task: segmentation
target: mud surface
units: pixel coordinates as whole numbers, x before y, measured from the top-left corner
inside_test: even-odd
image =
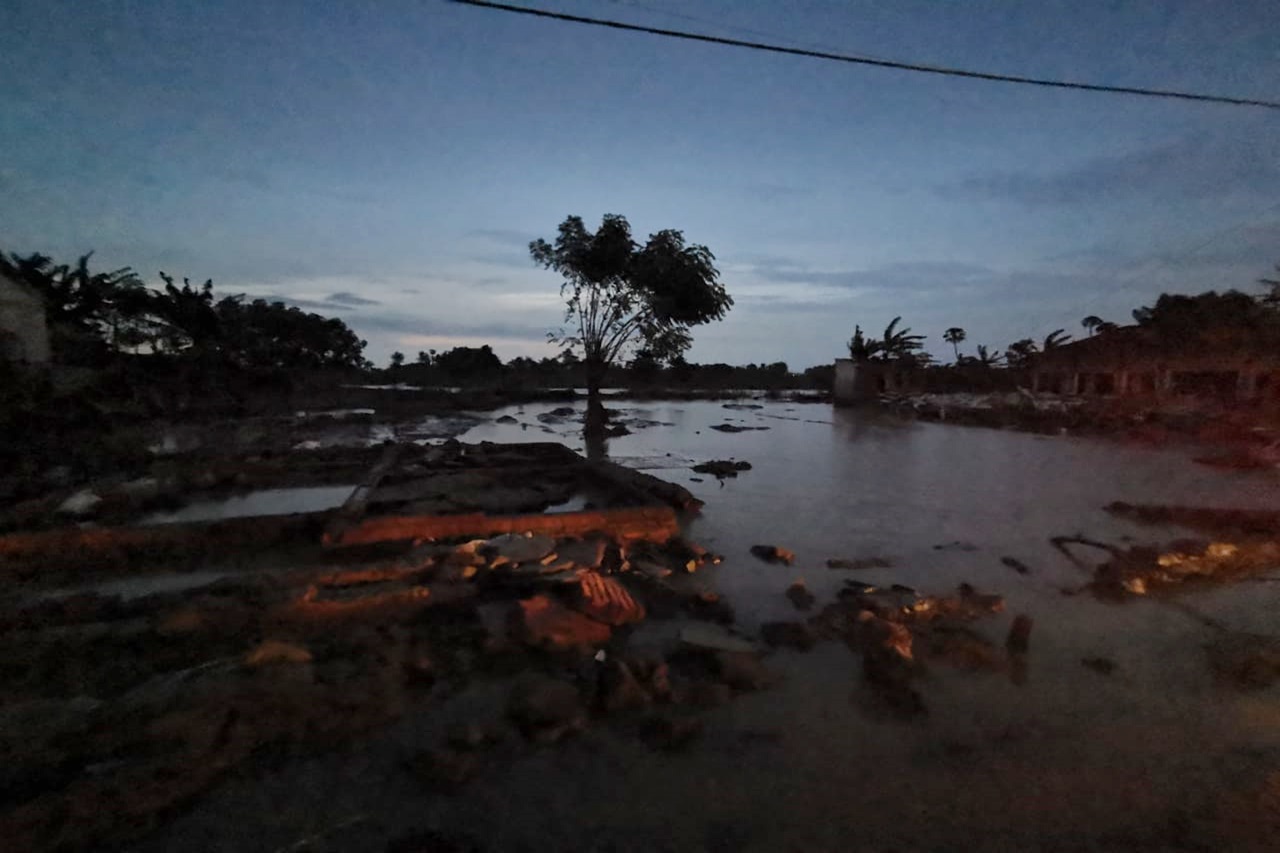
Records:
[[[685,486],[707,504],[687,522],[684,540],[706,549],[691,575],[677,554],[633,554],[623,584],[646,614],[641,622],[615,590],[597,590],[609,619],[592,618],[537,569],[528,582],[539,587],[498,595],[447,559],[422,583],[391,555],[381,576],[260,585],[259,606],[305,606],[359,624],[360,600],[380,614],[367,631],[294,622],[293,633],[228,629],[193,643],[173,641],[165,658],[135,673],[103,666],[141,639],[97,639],[96,657],[69,669],[76,637],[107,617],[127,627],[137,601],[61,617],[61,632],[34,644],[12,632],[6,704],[62,734],[33,742],[37,755],[62,756],[41,779],[46,790],[109,776],[157,737],[179,738],[193,766],[217,768],[217,779],[189,773],[198,793],[171,808],[153,813],[130,802],[89,800],[93,813],[142,814],[132,850],[1268,849],[1275,842],[1277,774],[1280,773],[1280,686],[1276,685],[1280,571],[1269,563],[1266,531],[1178,527],[1203,514],[1149,512],[1143,518],[1104,509],[1123,504],[1280,511],[1280,481],[1271,472],[1222,470],[1195,464],[1190,453],[928,423],[796,403],[753,401],[760,409],[728,408],[718,402],[615,403],[631,432],[608,442],[610,457]],[[133,685],[224,657],[236,668],[238,720],[175,721],[111,752],[110,727],[92,729],[102,751],[87,759],[66,754],[93,702],[114,702]],[[462,434],[463,440],[563,441],[583,450],[578,410],[561,402],[501,409]],[[1107,572],[1120,554],[1152,558],[1126,562],[1181,580],[1136,593],[1123,587],[1130,574]],[[227,625],[254,624],[225,580],[200,597]],[[533,647],[509,626],[537,626],[545,638],[586,637],[589,650]],[[748,460],[753,467],[737,479],[700,475],[691,467],[710,460]],[[166,631],[184,630],[189,593],[169,593]],[[757,560],[750,546],[763,544],[794,553],[794,562]],[[1098,578],[1119,577],[1122,596],[1093,594]],[[62,813],[60,827],[75,826],[77,812]]]

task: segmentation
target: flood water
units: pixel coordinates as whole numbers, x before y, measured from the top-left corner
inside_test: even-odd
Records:
[[[412,782],[379,769],[432,726],[492,714],[497,688],[481,684],[425,719],[408,719],[374,740],[357,756],[320,757],[280,776],[219,790],[160,839],[224,838],[207,849],[238,849],[218,824],[229,815],[371,815],[389,832],[428,826],[477,838],[487,850],[1031,850],[1227,849],[1233,846],[1222,803],[1280,767],[1280,691],[1244,693],[1214,683],[1203,648],[1221,628],[1276,633],[1280,583],[1253,581],[1167,599],[1102,602],[1087,594],[1064,595],[1089,578],[1049,545],[1050,536],[1078,534],[1111,542],[1164,542],[1188,532],[1137,527],[1102,512],[1112,500],[1280,509],[1280,478],[1273,472],[1227,472],[1194,464],[1189,450],[1157,450],[1104,441],[910,422],[824,405],[761,401],[759,409],[728,408],[717,402],[618,404],[618,419],[635,424],[633,434],[609,440],[610,457],[683,485],[706,502],[687,535],[728,559],[687,580],[714,588],[730,599],[747,634],[763,620],[799,617],[783,592],[801,577],[823,605],[847,577],[944,594],[963,582],[1007,597],[1006,612],[973,627],[999,645],[1016,613],[1034,619],[1025,679],[935,666],[919,686],[930,713],[910,723],[869,714],[859,658],[842,645],[822,644],[807,654],[779,650],[767,659],[782,683],[710,712],[706,732],[687,753],[658,753],[601,725],[563,747],[542,749],[468,786],[460,796],[423,798]],[[580,422],[549,417],[549,404],[511,407],[459,436],[463,441],[563,441],[580,449]],[[697,461],[747,459],[753,468],[723,483],[688,469]],[[299,818],[290,830],[272,824],[253,829],[264,850],[300,837],[295,830],[321,824]],[[799,555],[794,567],[766,565],[747,554],[756,543],[784,545]],[[834,558],[888,558],[891,569],[829,571],[824,561]],[[658,640],[674,626],[650,620],[634,641]],[[1103,676],[1080,663],[1091,656],[1112,659],[1117,671]],[[768,429],[726,434],[709,428],[724,423]],[[1000,563],[1013,556],[1031,568],[1024,576]]]
[[[142,525],[155,525],[188,522],[203,522],[245,517],[279,515],[323,511],[342,505],[356,487],[352,484],[270,489],[264,489],[220,499],[193,502],[175,510],[154,513],[144,517],[138,523]]]

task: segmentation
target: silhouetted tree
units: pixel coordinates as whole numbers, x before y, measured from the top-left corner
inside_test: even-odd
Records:
[[[599,391],[606,371],[628,348],[645,347],[659,360],[668,361],[691,346],[691,327],[723,318],[733,302],[720,281],[712,253],[705,246],[686,243],[680,230],[664,230],[651,235],[642,247],[632,239],[629,223],[621,215],[607,214],[596,232],[587,231],[580,216],[569,216],[560,224],[555,244],[539,239],[528,245],[534,262],[563,276],[561,291],[567,302],[565,322],[577,327],[551,336],[569,348],[581,348],[585,364],[590,413],[596,413],[595,426],[604,426]]]
[[[390,368],[398,368],[403,365],[405,358],[403,353],[396,351],[391,354],[390,359]]]
[[[991,352],[986,345],[978,345],[976,348],[977,355],[973,360],[978,364],[985,367],[993,367],[998,366],[1003,359],[1002,355],[999,351]]]
[[[1044,340],[1042,346],[1042,350],[1046,352],[1070,342],[1072,336],[1066,333],[1065,329],[1057,329],[1047,335]]]
[[[466,347],[457,347],[436,356],[434,361],[436,366],[455,380],[465,380],[495,376],[502,368],[502,361],[492,350],[488,344],[478,348]]]
[[[856,325],[854,335],[847,344],[851,359],[860,362],[868,361],[878,353],[880,348],[880,343],[874,339],[868,340],[862,331],[860,325]]]
[[[886,360],[893,360],[905,358],[920,358],[914,354],[922,348],[925,336],[911,334],[910,328],[897,329],[897,325],[901,320],[900,316],[894,318],[886,328],[880,343],[880,350]]]
[[[1024,338],[1009,344],[1006,350],[1006,362],[1010,368],[1026,368],[1038,353],[1039,349],[1033,340],[1029,338]]]
[[[1095,315],[1090,315],[1083,318],[1081,322],[1082,327],[1086,329],[1091,337],[1099,327],[1105,322],[1099,317]]]
[[[960,360],[958,349],[958,344],[966,339],[966,333],[964,329],[959,327],[951,327],[945,331],[943,337],[944,341],[952,344],[957,364]]]

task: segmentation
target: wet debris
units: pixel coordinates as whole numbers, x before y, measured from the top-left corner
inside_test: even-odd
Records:
[[[1017,558],[1010,556],[1003,556],[1001,559],[1002,564],[1012,569],[1018,573],[1024,575],[1031,574],[1031,569],[1027,564]]]
[[[868,557],[851,559],[833,558],[826,560],[826,568],[834,570],[853,570],[858,571],[863,570],[893,568],[893,563],[890,559],[878,557]]]
[[[937,544],[933,546],[933,550],[944,551],[969,552],[974,552],[978,550],[978,546],[970,542],[959,540],[955,540],[947,543]]]
[[[1211,670],[1219,682],[1241,690],[1260,690],[1270,686],[1280,679],[1280,637],[1238,632],[1223,632],[1206,647]]]
[[[725,433],[738,433],[750,431],[762,431],[771,429],[767,426],[757,426],[753,427],[736,425],[727,423],[712,425],[708,428]]]
[[[681,629],[679,639],[683,644],[697,649],[711,651],[722,651],[734,653],[753,653],[757,650],[752,643],[732,633],[719,625],[699,622],[688,625]]]
[[[1110,558],[1096,567],[1091,587],[1095,593],[1108,596],[1143,595],[1161,588],[1169,588],[1193,582],[1229,581],[1271,571],[1280,563],[1280,542],[1269,539],[1239,542],[1177,542],[1166,550],[1145,546],[1136,546],[1125,549],[1109,547]]]
[[[492,566],[496,567],[509,563],[516,564],[539,561],[555,553],[556,541],[549,536],[535,535],[504,534],[488,540],[481,545],[480,549],[489,559]]]
[[[886,589],[848,580],[839,597],[807,623],[817,638],[843,640],[851,650],[862,656],[864,682],[873,689],[870,709],[908,720],[927,713],[925,702],[914,684],[930,662],[944,663],[970,671],[1006,672],[1010,667],[1010,652],[997,646],[968,624],[1004,611],[1004,599],[999,595],[980,593],[968,584],[962,584],[952,596],[923,596],[904,586]]]
[[[609,626],[574,610],[547,594],[540,594],[519,602],[521,614],[521,637],[527,644],[552,650],[585,650],[600,646],[608,642],[613,633]]]
[[[752,545],[749,553],[766,562],[792,565],[796,558],[795,553],[786,548],[772,545]]]
[[[1033,620],[1025,614],[1019,614],[1014,619],[1007,636],[1005,645],[1007,650],[1013,654],[1026,654],[1029,648],[1029,641],[1033,625]]]
[[[579,578],[579,594],[576,606],[588,616],[607,625],[617,626],[642,621],[645,617],[645,610],[618,581],[595,572],[584,572]]]
[[[817,639],[813,631],[806,623],[795,621],[790,622],[782,621],[764,623],[759,627],[762,640],[771,647],[787,647],[802,651],[808,651],[816,645]]]
[[[585,727],[587,716],[577,687],[570,682],[546,676],[528,676],[519,680],[510,694],[507,706],[507,715],[520,732],[529,740],[545,743],[554,742]]]
[[[816,601],[816,597],[809,591],[803,580],[798,580],[788,587],[786,594],[788,598],[796,609],[801,610],[810,610]]]
[[[752,470],[752,466],[749,462],[728,460],[714,460],[692,466],[692,470],[697,473],[703,473],[713,475],[719,479],[736,478],[740,472]]]
[[[1248,536],[1271,537],[1280,529],[1280,512],[1272,510],[1232,509],[1171,505],[1136,505],[1123,502],[1114,502],[1103,508],[1109,513],[1138,523],[1156,526],[1178,526],[1217,536]]]
[[[702,733],[704,725],[701,718],[694,716],[688,716],[670,712],[664,712],[650,716],[644,723],[641,730],[641,737],[653,748],[668,751],[676,751],[686,748]]]
[[[1103,657],[1096,656],[1083,658],[1080,663],[1087,668],[1101,675],[1108,676],[1112,674],[1118,669],[1118,665],[1111,659]]]

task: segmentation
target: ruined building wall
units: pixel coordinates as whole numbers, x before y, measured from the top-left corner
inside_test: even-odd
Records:
[[[36,363],[48,362],[50,358],[50,344],[44,306],[38,294],[27,287],[0,275],[0,358],[9,361]]]

